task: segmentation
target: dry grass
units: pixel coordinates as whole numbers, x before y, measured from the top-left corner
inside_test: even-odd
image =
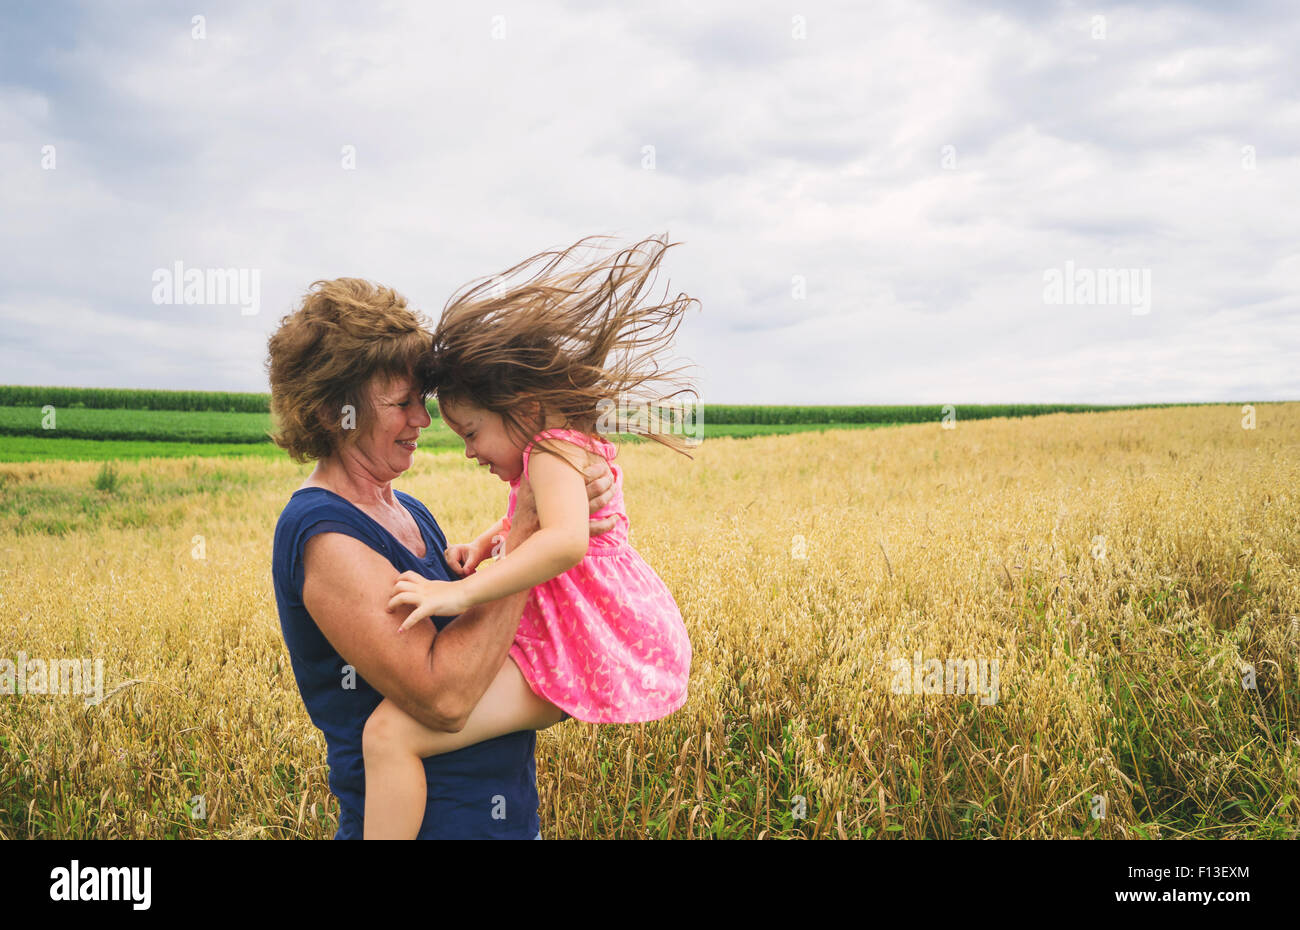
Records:
[[[1297,737],[1300,585],[1300,404],[1259,406],[1257,430],[1242,430],[1240,408],[1225,406],[1131,411],[906,427],[707,442],[693,463],[653,445],[623,449],[634,543],[668,582],[684,612],[695,648],[690,701],[671,719],[639,726],[562,725],[539,736],[538,765],[544,834],[563,837],[1055,837],[1288,836],[1300,833],[1300,741]],[[300,702],[279,632],[269,574],[272,526],[305,469],[280,461],[200,459],[119,464],[112,491],[95,464],[0,465],[0,657],[102,657],[109,699],[87,710],[75,696],[0,696],[0,835],[7,837],[329,837],[337,809],[327,791],[324,746]],[[476,531],[504,507],[504,491],[455,455],[424,456],[400,486],[424,500],[454,540]],[[893,694],[891,659],[996,659],[999,700],[987,706],[974,694]],[[189,799],[202,794],[207,819],[189,817]],[[207,559],[192,559],[193,537],[202,535]],[[1242,687],[1243,666],[1254,667],[1256,690]],[[1090,816],[1094,796],[1105,797],[1105,818]]]

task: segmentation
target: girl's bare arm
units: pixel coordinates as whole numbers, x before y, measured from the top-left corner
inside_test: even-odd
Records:
[[[584,476],[569,461],[580,469],[585,462],[580,449],[568,443],[550,445],[564,458],[546,454],[534,454],[530,461],[530,477],[540,528],[520,545],[506,550],[505,557],[489,571],[472,575],[458,582],[473,603],[480,603],[521,591],[526,591],[570,569],[584,559],[588,546],[588,503]]]

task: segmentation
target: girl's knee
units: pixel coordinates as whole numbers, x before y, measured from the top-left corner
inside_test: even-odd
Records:
[[[385,699],[370,715],[363,728],[363,755],[368,757],[390,753],[400,749],[403,734],[406,730],[404,716],[398,707]]]

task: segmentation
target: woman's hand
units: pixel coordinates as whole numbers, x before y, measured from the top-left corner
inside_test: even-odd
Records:
[[[422,619],[435,616],[444,617],[456,616],[473,606],[461,582],[450,582],[427,579],[412,571],[407,571],[400,575],[394,586],[393,594],[386,609],[391,612],[401,605],[415,607],[399,628],[399,632],[404,632]]]
[[[470,543],[454,544],[446,549],[444,555],[447,563],[457,574],[464,576],[474,572],[477,566],[482,561],[484,556],[474,544]]]
[[[614,478],[607,462],[603,460],[589,465],[584,470],[587,479],[586,488],[588,497],[589,515],[594,515],[607,505],[614,496]],[[617,518],[611,516],[598,520],[591,520],[588,524],[589,536],[597,536],[607,532],[615,526]]]

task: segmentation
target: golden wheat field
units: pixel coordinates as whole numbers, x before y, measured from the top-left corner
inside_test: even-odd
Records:
[[[545,837],[1068,838],[1297,836],[1300,819],[1300,702],[1300,404],[1259,405],[1255,429],[1244,429],[1240,406],[1204,406],[1006,419],[706,441],[693,462],[651,443],[621,449],[633,542],[671,587],[686,618],[695,654],[688,705],[665,721],[631,726],[560,725],[539,735],[537,759]],[[270,579],[272,532],[281,507],[309,469],[287,461],[212,459],[124,462],[106,483],[98,463],[0,464],[0,657],[102,658],[105,700],[89,707],[75,694],[0,695],[0,835],[6,838],[331,837],[337,809],[326,788],[325,745],[303,709],[280,635]],[[424,500],[453,541],[468,538],[504,511],[505,487],[456,454],[422,454],[398,486]],[[996,692],[900,686],[899,661],[909,668],[995,668]]]

